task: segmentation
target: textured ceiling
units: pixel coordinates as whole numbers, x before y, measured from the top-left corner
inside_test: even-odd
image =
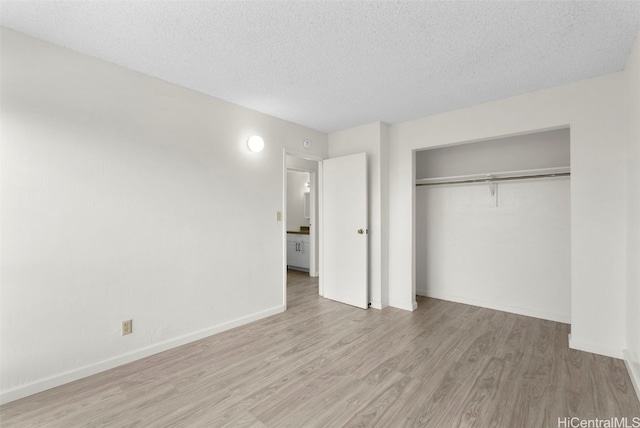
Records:
[[[427,1],[423,2],[229,1],[1,1],[0,12],[2,26],[238,104],[328,133],[379,120],[391,124],[622,70],[640,28],[640,2],[549,2]]]

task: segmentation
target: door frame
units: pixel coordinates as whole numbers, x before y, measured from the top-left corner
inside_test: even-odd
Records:
[[[284,148],[282,160],[283,160],[283,185],[282,189],[283,199],[282,214],[281,218],[282,228],[283,286],[283,307],[287,310],[287,195],[287,171],[291,169],[310,173],[312,183],[315,182],[315,186],[311,185],[312,196],[310,202],[311,211],[310,220],[313,232],[310,233],[310,276],[319,276],[319,294],[322,295],[322,253],[320,250],[322,243],[322,191],[321,187],[322,177],[322,161],[325,159],[321,156],[295,150]],[[297,158],[317,162],[317,171],[313,171],[297,168],[288,168],[287,163],[287,156],[291,156]],[[314,223],[318,226],[314,228]]]

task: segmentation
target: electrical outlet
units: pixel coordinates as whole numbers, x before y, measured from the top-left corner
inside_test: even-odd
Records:
[[[127,320],[122,322],[122,336],[127,335],[132,333],[132,320]]]

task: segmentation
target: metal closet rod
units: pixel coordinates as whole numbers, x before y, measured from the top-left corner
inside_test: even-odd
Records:
[[[478,183],[482,183],[502,181],[521,180],[525,179],[542,178],[550,178],[557,177],[570,176],[570,172],[562,172],[560,173],[549,173],[528,175],[505,177],[492,177],[490,176],[482,178],[472,179],[466,179],[446,181],[441,182],[425,183],[416,183],[416,186],[432,186],[436,185],[457,184]]]

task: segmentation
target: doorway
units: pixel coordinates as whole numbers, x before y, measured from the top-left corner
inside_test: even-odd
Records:
[[[287,192],[286,215],[287,247],[287,269],[308,272],[310,276],[315,276],[313,270],[310,265],[311,258],[310,249],[311,217],[310,213],[311,191],[311,172],[292,169],[287,169]]]
[[[290,153],[285,150],[284,154],[283,195],[283,237],[284,303],[286,307],[295,301],[295,295],[290,296],[288,290],[289,286],[296,288],[313,287],[318,294],[319,260],[319,187],[318,183],[320,159],[297,153]]]
[[[309,172],[309,200],[308,204],[309,220],[309,277],[319,277],[318,292],[320,296],[365,309],[369,307],[368,292],[368,213],[367,156],[364,152],[327,159],[311,158],[284,150],[283,187],[283,199],[284,223],[282,228],[283,238],[283,304],[286,310],[288,259],[287,251],[299,250],[304,243],[297,239],[288,240],[287,223],[288,174],[292,171]],[[295,235],[300,235],[300,227],[293,223]]]

